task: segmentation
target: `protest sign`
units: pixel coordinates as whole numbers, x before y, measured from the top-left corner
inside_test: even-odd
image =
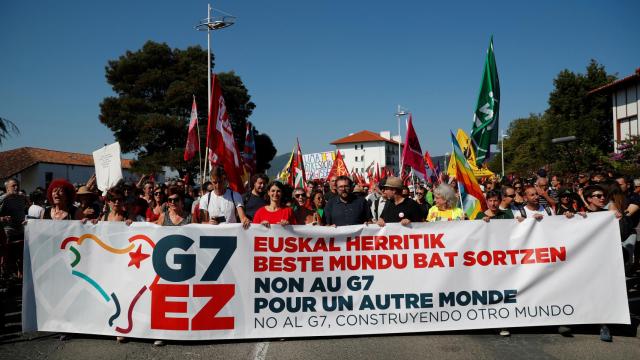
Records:
[[[122,173],[120,144],[117,142],[105,146],[93,152],[93,156],[96,176],[96,182],[98,189],[105,193],[109,189],[117,184],[123,177]]]
[[[540,221],[528,218],[521,223],[507,220],[418,223],[405,227],[398,224],[337,227],[252,225],[247,231],[238,224],[165,227],[149,224],[100,223],[95,225],[71,221],[30,220],[26,228],[23,321],[24,330],[35,330],[185,340],[328,336],[594,323],[630,323],[617,221],[611,213],[597,213],[584,218],[547,217]]]
[[[303,163],[304,161],[306,175],[308,180],[322,179],[326,179],[331,169],[336,155],[334,151],[327,151],[329,152],[324,152],[308,154],[303,155]]]

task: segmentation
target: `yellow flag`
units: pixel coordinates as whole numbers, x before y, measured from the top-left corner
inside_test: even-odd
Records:
[[[469,137],[462,129],[458,129],[456,134],[456,138],[460,146],[463,153],[471,166],[473,172],[476,178],[481,177],[487,177],[492,176],[495,174],[489,170],[485,168],[478,169],[476,165],[476,157]],[[447,172],[450,175],[456,173],[454,158],[454,154],[452,152],[449,162]]]

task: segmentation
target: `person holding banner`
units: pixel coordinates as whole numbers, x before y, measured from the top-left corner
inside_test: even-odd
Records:
[[[63,220],[74,220],[77,209],[73,204],[76,194],[75,187],[67,181],[63,179],[57,179],[52,181],[47,190],[47,198],[50,205],[44,211],[42,219]]]
[[[125,195],[123,189],[119,187],[115,187],[107,191],[106,199],[107,201],[107,210],[102,217],[101,221],[124,221],[128,225],[132,224],[132,220],[126,208],[125,201]]]
[[[282,196],[284,188],[283,184],[278,181],[272,181],[267,187],[267,195],[269,199],[269,204],[257,210],[253,220],[253,224],[261,224],[266,227],[270,227],[271,224],[276,224],[284,226],[289,225],[296,225],[296,220],[292,208],[284,206],[282,200]]]
[[[159,217],[155,224],[166,226],[179,226],[186,225],[192,222],[191,213],[184,210],[184,194],[179,187],[168,187],[168,195],[167,202],[168,206]]]
[[[427,222],[440,221],[464,220],[464,213],[461,208],[457,207],[458,201],[455,190],[449,185],[443,183],[434,189],[434,193],[435,199],[434,198],[435,205],[428,210]]]
[[[488,222],[492,219],[514,219],[513,213],[509,210],[501,210],[500,206],[502,202],[502,196],[500,191],[491,190],[486,193],[486,200],[488,209],[485,212],[480,214],[480,218],[486,222]]]
[[[246,230],[250,225],[250,221],[246,216],[244,210],[244,205],[240,194],[232,190],[228,186],[226,172],[222,166],[215,166],[210,173],[211,181],[214,189],[200,199],[199,209],[201,214],[200,219],[202,223],[207,223],[212,225],[216,225],[224,223],[241,223]]]
[[[379,226],[384,227],[386,222],[393,223],[399,223],[402,225],[406,226],[413,222],[419,222],[424,221],[423,213],[419,205],[412,199],[403,195],[404,185],[403,187],[402,180],[398,177],[389,177],[384,185],[383,190],[386,193],[390,200],[382,212],[377,222]]]
[[[370,210],[364,197],[356,196],[352,193],[352,180],[346,176],[339,176],[336,180],[336,187],[339,195],[333,197],[328,201],[324,211],[325,219],[327,225],[340,226],[350,225],[369,224],[372,218]]]

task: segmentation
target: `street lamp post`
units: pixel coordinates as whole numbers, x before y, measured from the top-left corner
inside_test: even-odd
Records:
[[[400,121],[402,116],[405,116],[409,113],[403,109],[402,109],[400,105],[397,105],[397,111],[395,115],[396,115],[398,124],[398,154],[399,176],[402,176],[402,160],[401,155],[402,157],[401,140],[401,128]]]
[[[207,55],[208,65],[207,69],[208,73],[207,75],[208,105],[208,111],[210,111],[212,98],[211,89],[212,74],[211,67],[211,32],[217,30],[232,26],[235,22],[235,17],[219,10],[217,11],[226,15],[218,18],[212,17],[212,9],[211,4],[208,4],[207,13],[207,18],[201,20],[199,24],[195,26],[195,29],[199,31],[207,31]],[[205,168],[203,174],[203,178],[206,177],[206,172],[208,161],[208,148],[207,146],[205,157]]]
[[[447,159],[448,159],[450,154],[447,151],[445,154],[444,164],[445,162],[444,171],[447,171],[447,173],[449,176],[448,172]]]
[[[502,171],[502,177],[503,179],[505,175],[504,164],[504,141],[506,137],[507,139],[507,135],[503,132],[501,136],[501,153]]]

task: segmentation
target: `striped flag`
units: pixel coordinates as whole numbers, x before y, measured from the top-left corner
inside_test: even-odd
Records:
[[[465,156],[454,134],[451,131],[451,136],[453,148],[453,152],[452,161],[454,161],[456,170],[455,175],[460,193],[463,209],[469,219],[475,219],[478,214],[487,209],[485,199],[481,189]]]

